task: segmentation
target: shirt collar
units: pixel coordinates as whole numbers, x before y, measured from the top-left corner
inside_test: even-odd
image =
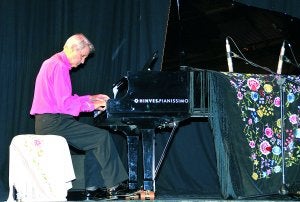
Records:
[[[63,63],[66,65],[66,68],[67,66],[70,71],[72,67],[66,55],[63,51],[62,51],[58,53],[58,55]]]

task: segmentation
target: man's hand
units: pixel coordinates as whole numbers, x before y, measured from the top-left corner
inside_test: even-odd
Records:
[[[106,101],[110,99],[109,96],[108,96],[104,94],[99,94],[95,95],[91,95],[90,97],[91,101],[104,100]]]
[[[91,94],[90,99],[94,105],[94,108],[97,110],[101,111],[105,111],[106,109],[106,104],[107,100],[111,99],[109,98],[110,97],[104,94],[98,94],[96,95],[92,95]]]
[[[93,102],[95,109],[101,111],[105,111],[106,109],[106,101],[104,100],[95,100],[97,101],[93,101]]]

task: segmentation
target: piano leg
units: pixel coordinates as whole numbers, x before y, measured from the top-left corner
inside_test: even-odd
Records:
[[[127,137],[128,153],[128,167],[129,183],[128,185],[130,190],[137,190],[138,188],[137,170],[138,152],[139,136],[132,136],[128,135]]]
[[[142,136],[143,156],[143,160],[144,180],[144,190],[148,191],[152,191],[155,192],[155,178],[154,180],[155,172],[155,133],[154,129],[141,129]]]

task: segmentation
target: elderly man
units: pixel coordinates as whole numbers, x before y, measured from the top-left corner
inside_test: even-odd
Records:
[[[127,173],[121,161],[113,141],[108,131],[89,125],[77,121],[74,117],[79,116],[80,112],[90,112],[94,110],[104,111],[106,108],[106,103],[109,98],[106,94],[88,95],[80,96],[72,93],[72,86],[70,76],[70,71],[75,68],[84,63],[89,54],[94,51],[94,45],[82,34],[75,34],[68,39],[65,44],[62,51],[55,54],[51,57],[44,61],[37,76],[35,85],[34,96],[31,109],[30,114],[35,116],[35,130],[36,134],[51,134],[63,136],[67,140],[68,144],[78,149],[86,152],[85,168],[86,192],[86,196],[90,198],[97,197],[103,197],[104,194],[113,195],[119,184],[128,179]]]

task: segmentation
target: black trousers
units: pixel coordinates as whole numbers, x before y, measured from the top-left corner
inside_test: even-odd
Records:
[[[36,134],[43,135],[49,134],[62,136],[67,140],[68,144],[78,149],[86,152],[84,167],[85,169],[85,183],[86,187],[94,186],[101,187],[112,187],[123,181],[128,179],[128,175],[120,158],[111,135],[108,131],[86,124],[79,122],[70,115],[60,114],[42,114],[35,116],[35,130]]]

